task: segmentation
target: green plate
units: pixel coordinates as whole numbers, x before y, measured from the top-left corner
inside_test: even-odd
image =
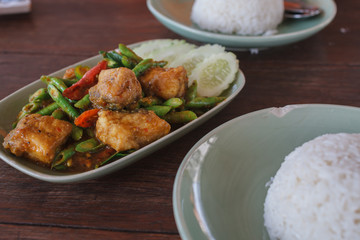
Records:
[[[263,225],[263,206],[267,190],[265,185],[275,174],[286,156],[297,147],[318,136],[328,133],[360,133],[360,108],[334,105],[308,104],[310,105],[292,105],[281,108],[269,108],[244,115],[234,119],[216,128],[200,140],[189,152],[185,157],[176,176],[173,193],[173,206],[176,223],[182,239],[187,240],[218,239],[268,239],[267,233]]]
[[[211,43],[217,43],[227,47],[235,49],[248,48],[268,48],[293,43],[302,40],[311,36],[318,32],[328,25],[334,18],[336,14],[336,3],[332,0],[310,0],[308,2],[316,5],[323,9],[323,14],[313,18],[298,20],[286,20],[278,26],[278,32],[276,35],[268,36],[245,36],[226,34],[216,33],[202,30],[193,24],[190,19],[191,10],[194,0],[147,0],[147,5],[151,13],[164,25],[171,30],[184,37],[202,42]]]
[[[196,127],[199,126],[222,109],[235,98],[244,86],[245,82],[245,77],[240,69],[237,74],[236,78],[229,88],[221,94],[228,98],[195,120],[179,128],[160,139],[124,157],[97,169],[81,173],[64,173],[52,171],[51,170],[37,165],[25,159],[16,157],[5,150],[1,143],[0,152],[0,156],[2,160],[17,169],[26,174],[41,180],[52,182],[63,183],[81,181],[100,177],[118,170],[146,156],[177,139]],[[46,86],[39,79],[12,94],[0,101],[0,130],[8,132],[11,130],[11,126],[21,108],[28,102],[28,97],[38,89]],[[66,69],[80,65],[84,65],[93,66],[102,59],[101,54],[69,66],[49,75],[51,76],[62,77]],[[129,45],[132,49],[144,42]],[[4,138],[2,135],[0,138],[2,144]]]

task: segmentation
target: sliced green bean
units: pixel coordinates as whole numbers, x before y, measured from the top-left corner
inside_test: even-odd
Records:
[[[77,82],[78,82],[78,79],[77,78],[69,79],[65,79],[56,77],[52,77],[44,75],[42,76],[41,76],[40,80],[46,84],[50,84],[51,83],[51,79],[57,79],[61,81],[68,87],[72,85]]]
[[[112,155],[108,158],[99,164],[96,165],[95,168],[98,168],[116,159],[118,159],[126,156],[136,151],[134,149],[130,149],[132,150],[129,150],[121,152],[117,152]]]
[[[138,77],[141,75],[147,70],[153,66],[153,60],[150,58],[146,58],[148,59],[144,59],[135,66],[132,70],[135,74],[137,78]]]
[[[183,100],[179,98],[171,98],[167,100],[162,104],[165,106],[169,106],[174,109],[179,107],[183,105]]]
[[[105,56],[112,60],[116,62],[120,65],[120,64],[125,67],[131,69],[135,67],[137,63],[136,61],[132,59],[118,53],[114,51],[111,52],[107,52]]]
[[[58,107],[59,109],[59,105],[55,102],[54,102],[50,104],[40,110],[35,113],[37,113],[41,115],[51,115],[53,111],[55,111]]]
[[[129,58],[134,59],[138,64],[143,59],[139,56],[132,50],[125,45],[120,43],[118,48],[119,48],[120,53],[125,56]]]
[[[197,117],[197,116],[194,112],[187,110],[185,111],[175,112],[171,112],[167,114],[164,116],[164,120],[172,124],[182,124],[190,122],[196,119]]]
[[[51,97],[64,111],[64,112],[68,114],[70,118],[74,120],[76,118],[80,115],[79,114],[76,110],[65,97],[63,97],[59,90],[52,84],[49,84],[48,87],[48,91]]]
[[[153,96],[147,96],[149,97],[145,97],[139,100],[138,103],[139,103],[141,107],[147,107],[155,105],[160,105],[162,104],[162,100],[160,98]]]
[[[163,117],[173,108],[169,106],[154,105],[152,106],[150,106],[145,109],[150,110],[151,110],[155,112],[156,115],[160,117]]]
[[[61,79],[53,77],[50,77],[50,83],[56,87],[62,94],[67,87],[66,85]]]
[[[155,67],[162,67],[166,65],[168,63],[165,61],[154,61],[153,59],[149,58],[145,59],[144,59],[137,64],[132,70],[135,73],[136,77],[137,77],[141,76],[144,72],[150,68]]]
[[[191,86],[187,89],[185,96],[186,103],[187,102],[192,101],[195,97],[196,99],[197,93],[197,82],[195,79]]]
[[[76,145],[75,150],[78,152],[93,152],[97,151],[105,146],[105,144],[101,143],[99,143],[95,138],[91,138],[86,140],[82,142],[81,142]]]
[[[29,102],[37,102],[39,103],[44,101],[45,100],[49,99],[50,97],[48,93],[46,88],[40,88],[29,97]]]
[[[56,156],[51,165],[52,170],[53,169],[57,169],[58,170],[66,168],[66,167],[65,163],[76,153],[74,144],[72,145],[67,148],[63,150]]]
[[[86,95],[81,99],[74,104],[75,107],[81,109],[86,109],[91,103],[89,98],[89,94]]]
[[[198,97],[186,103],[185,107],[190,108],[198,109],[201,108],[211,108],[215,106],[222,101],[226,99],[226,97]]]
[[[56,119],[64,119],[66,115],[62,109],[61,108],[57,108],[59,109],[54,110],[51,115],[53,117]]]
[[[83,137],[83,132],[85,131],[81,128],[73,124],[73,127],[71,132],[71,136],[73,140],[78,141]]]
[[[71,86],[77,82],[78,82],[78,79],[76,78],[72,78],[74,79],[61,79],[66,85],[66,86],[70,87]]]

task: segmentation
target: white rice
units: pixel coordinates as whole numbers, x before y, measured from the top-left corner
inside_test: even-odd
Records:
[[[201,28],[205,30],[230,34],[249,35],[269,35],[274,34],[279,23],[282,23],[284,8],[283,0],[203,0],[196,0],[192,8],[191,20]]]
[[[360,134],[350,134],[340,133],[338,134],[329,134],[318,137],[297,148],[287,156],[273,179],[267,194],[264,206],[264,216],[265,224],[271,239],[292,240],[300,239],[313,240],[323,239],[330,240],[360,239]]]

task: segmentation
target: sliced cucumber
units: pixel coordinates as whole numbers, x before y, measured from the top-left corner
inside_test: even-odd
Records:
[[[225,48],[221,46],[216,44],[214,45],[207,44],[207,45],[202,46],[192,50],[178,57],[167,66],[170,67],[176,67],[182,65],[186,70],[189,77],[191,75],[193,70],[198,64],[202,62],[207,58],[214,54],[225,52]],[[192,81],[189,81],[189,87],[192,83]]]
[[[198,90],[197,92],[199,96],[205,96],[207,97],[218,96],[226,89],[227,89],[234,79],[239,67],[237,58],[233,53],[229,52],[226,52],[215,54],[207,58],[193,69],[192,73],[189,77],[192,81],[197,79],[198,85]]]

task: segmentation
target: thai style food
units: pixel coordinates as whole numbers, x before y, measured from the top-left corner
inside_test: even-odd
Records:
[[[264,215],[265,225],[272,240],[278,239],[283,240],[309,239],[307,240],[326,239],[332,240],[341,239],[360,239],[360,134],[337,133],[320,136],[308,142],[297,148],[287,156],[272,181],[267,194],[264,206]]]
[[[101,51],[102,59],[94,66],[78,66],[68,69],[62,77],[42,76],[41,80],[45,86],[30,96],[29,101],[22,109],[18,115],[12,129],[4,139],[3,146],[16,156],[23,157],[45,167],[60,171],[85,171],[100,167],[114,160],[126,156],[139,149],[165,136],[174,129],[195,119],[224,100],[226,97],[216,96],[206,97],[197,95],[198,85],[196,80],[189,84],[187,72],[183,66],[167,67],[168,61],[158,61],[151,58],[143,58],[123,44],[119,44],[119,48],[112,51]]]
[[[229,34],[248,35],[270,35],[275,33],[278,25],[282,22],[284,13],[284,1],[282,0],[214,0],[210,2],[206,0],[195,0],[194,4],[192,8],[191,17],[192,21],[201,28],[205,30]]]

